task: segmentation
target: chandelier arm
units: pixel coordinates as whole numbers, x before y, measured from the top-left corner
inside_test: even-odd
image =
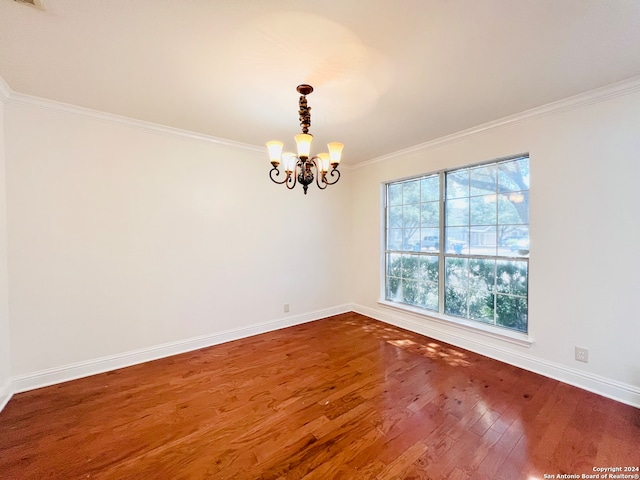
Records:
[[[318,164],[321,160],[317,157],[313,157],[311,160],[314,166],[316,174],[315,178],[317,187],[322,190],[326,188],[327,186],[325,178],[325,174],[321,172],[321,170],[318,166]]]
[[[296,186],[300,169],[300,159],[298,159],[295,164],[294,169],[292,173],[288,175],[286,186],[288,189],[292,189]]]
[[[328,185],[332,185],[338,182],[340,178],[340,172],[341,171],[337,170],[337,165],[333,167],[333,168],[330,172],[331,177],[338,176],[332,181],[328,181],[325,175],[324,182]]]
[[[276,177],[280,175],[280,171],[277,166],[276,168],[275,166],[269,171],[269,176],[272,181],[277,184],[282,184],[286,183],[289,179],[289,175],[286,175],[284,179],[281,181],[276,180],[274,177],[274,171]]]
[[[293,173],[293,174],[288,175],[286,184],[285,184],[288,189],[292,189],[296,186],[297,180],[297,173],[296,175],[297,169],[297,165],[296,168]]]

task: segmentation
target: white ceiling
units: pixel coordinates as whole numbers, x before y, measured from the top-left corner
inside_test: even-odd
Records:
[[[329,140],[345,142],[344,162],[354,164],[615,82],[640,75],[640,0],[268,0],[36,0],[36,7],[10,0],[0,0],[0,75],[13,91],[254,145],[278,138],[293,146],[293,135],[299,132],[296,85],[310,82],[316,91],[307,98],[312,109],[313,152]]]

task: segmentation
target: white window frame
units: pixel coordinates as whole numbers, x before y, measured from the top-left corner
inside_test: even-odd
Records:
[[[438,323],[455,326],[462,329],[501,339],[523,346],[531,346],[529,308],[530,310],[530,292],[528,288],[526,297],[528,306],[527,319],[527,331],[523,332],[508,328],[485,323],[471,319],[449,315],[444,312],[445,270],[445,259],[452,256],[446,253],[446,248],[440,248],[438,255],[439,261],[438,289],[439,307],[438,311],[429,310],[413,305],[387,300],[387,254],[391,251],[387,249],[388,215],[387,194],[389,185],[435,175],[439,175],[440,197],[439,246],[444,247],[446,226],[445,216],[446,174],[450,172],[506,162],[524,158],[531,160],[527,153],[451,168],[428,172],[415,176],[391,180],[381,184],[381,233],[380,294],[378,304],[408,314],[419,319],[427,318]],[[530,276],[529,261],[529,254],[525,257],[520,256],[512,258],[527,262],[527,280]],[[501,255],[496,250],[496,255],[486,256],[496,260],[511,259],[512,257]],[[464,258],[474,258],[478,255],[469,254]]]

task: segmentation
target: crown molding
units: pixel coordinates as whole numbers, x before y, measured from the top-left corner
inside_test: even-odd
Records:
[[[0,103],[7,103],[7,102],[12,95],[12,91],[8,85],[0,75]]]
[[[8,87],[7,103],[34,107],[59,113],[74,115],[145,130],[164,135],[189,139],[247,151],[264,153],[266,148],[220,138],[205,134],[181,129],[145,121],[79,106],[14,92]],[[2,82],[0,82],[0,98],[2,95]]]
[[[481,133],[524,122],[540,117],[553,115],[604,101],[608,99],[629,94],[640,90],[640,75],[626,80],[595,89],[538,107],[483,124],[455,133],[448,135],[369,160],[353,164],[351,168],[356,169],[388,161],[412,153],[427,150],[458,141],[467,137]]]
[[[378,157],[353,164],[341,165],[349,171],[394,159],[412,153],[427,150],[458,141],[470,136],[527,121],[540,117],[560,113],[631,93],[640,90],[640,75],[626,80],[602,87],[493,121]],[[13,103],[21,105],[31,106],[63,113],[81,116],[146,130],[165,135],[180,137],[252,152],[264,152],[264,147],[238,142],[209,135],[154,123],[42,98],[14,92],[0,75],[0,103]]]

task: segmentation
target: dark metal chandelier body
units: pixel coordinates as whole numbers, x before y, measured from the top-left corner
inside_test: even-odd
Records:
[[[343,144],[338,142],[328,143],[329,153],[320,153],[316,156],[310,157],[310,147],[313,136],[308,132],[311,122],[311,107],[308,106],[306,96],[313,91],[313,86],[303,84],[298,86],[297,90],[301,95],[299,99],[299,115],[302,132],[295,136],[298,153],[282,152],[283,143],[279,141],[271,141],[267,143],[272,168],[269,173],[271,180],[278,184],[285,184],[288,189],[293,189],[298,181],[303,187],[305,195],[309,185],[315,180],[318,188],[323,189],[338,182],[341,174],[337,168],[340,162]],[[279,163],[283,163],[285,178],[281,180],[276,179],[281,173],[279,169]]]

